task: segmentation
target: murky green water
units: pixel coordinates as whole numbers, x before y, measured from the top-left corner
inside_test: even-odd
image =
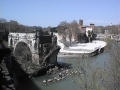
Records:
[[[42,81],[45,79],[49,79],[54,77],[56,75],[43,75],[45,76],[36,77],[32,78],[33,82],[35,83],[38,88],[40,88],[40,90],[80,90],[78,86],[73,83],[72,80],[71,76],[67,76],[64,80],[57,82],[54,83],[54,82],[49,83],[47,86],[44,85]],[[93,57],[85,58],[83,59],[86,60],[90,60],[91,63],[94,68],[98,67],[103,68],[104,68],[104,65],[107,64],[109,59],[108,60],[108,55],[106,53],[102,53],[98,55]],[[58,57],[58,62],[61,63],[65,64],[63,63],[70,64],[68,65],[72,68],[69,69],[79,69],[79,62],[80,58],[74,57],[60,57],[59,59]]]

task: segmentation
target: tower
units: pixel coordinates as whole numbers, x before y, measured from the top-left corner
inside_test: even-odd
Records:
[[[91,27],[93,31],[95,31],[94,28],[94,24],[92,23],[90,23],[90,27]]]
[[[79,25],[82,26],[83,26],[83,20],[79,20]]]

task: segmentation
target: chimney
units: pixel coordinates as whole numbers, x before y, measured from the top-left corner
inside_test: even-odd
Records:
[[[94,32],[94,24],[92,23],[90,23],[90,28],[91,26]]]

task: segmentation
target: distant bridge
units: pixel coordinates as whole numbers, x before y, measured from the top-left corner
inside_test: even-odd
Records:
[[[120,35],[107,34],[98,34],[96,38],[97,39],[104,39],[108,37],[113,40],[120,41]]]
[[[103,34],[97,34],[96,40],[97,39],[105,39],[107,37]]]

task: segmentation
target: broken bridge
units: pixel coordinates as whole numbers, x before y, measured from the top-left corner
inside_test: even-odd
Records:
[[[9,33],[8,38],[8,46],[13,49],[12,52],[15,56],[16,57],[19,59],[18,62],[18,63],[23,64],[27,62],[31,62],[35,64],[36,65],[42,66],[44,63],[45,65],[52,64],[57,64],[57,55],[60,49],[59,45],[58,47],[57,44],[57,38],[56,36],[52,34],[48,35],[42,35],[38,32],[34,33]]]

